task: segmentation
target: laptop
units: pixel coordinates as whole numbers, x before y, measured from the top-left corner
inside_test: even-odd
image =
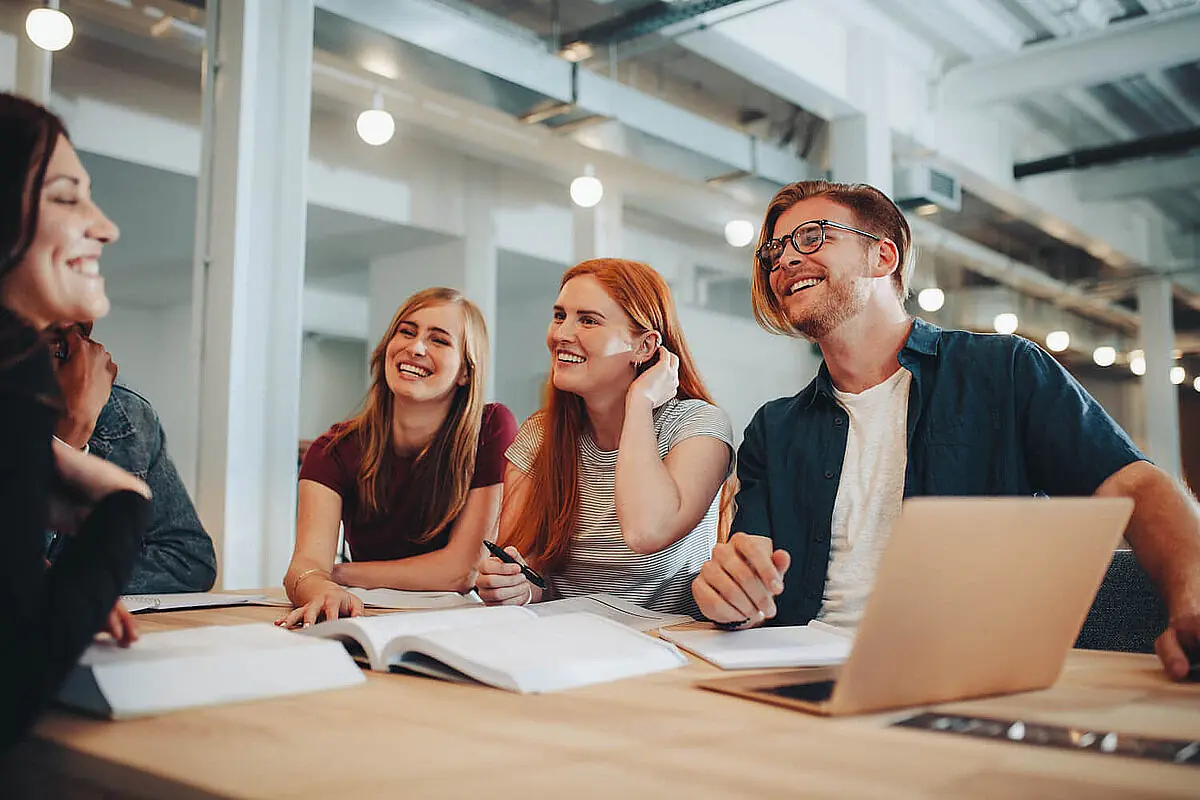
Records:
[[[1134,507],[1129,498],[923,498],[906,500],[886,548],[849,657],[842,665],[704,681],[703,688],[828,716],[855,714],[1042,689],[1055,682],[1083,623]]]

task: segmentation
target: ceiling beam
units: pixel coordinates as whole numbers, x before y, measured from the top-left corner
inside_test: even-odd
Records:
[[[976,107],[1019,100],[1034,95],[1099,84],[1125,77],[1194,61],[1197,56],[1197,43],[1200,39],[1200,7],[1193,6],[1173,13],[1155,15],[1115,24],[1094,33],[1029,46],[1015,55],[971,62],[950,70],[943,78],[940,89],[942,102],[948,108]]]
[[[1089,202],[1123,200],[1165,190],[1190,188],[1200,186],[1200,152],[1193,152],[1175,157],[1139,160],[1106,167],[1098,167],[1079,171],[1074,178],[1079,199]]]

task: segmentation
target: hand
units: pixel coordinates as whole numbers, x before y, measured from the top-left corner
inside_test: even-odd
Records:
[[[151,500],[151,492],[145,482],[115,465],[94,456],[83,453],[56,440],[51,442],[59,484],[51,496],[51,524],[56,530],[67,532],[75,531],[89,513],[94,505],[112,493],[125,490],[133,491]]]
[[[64,360],[55,359],[58,380],[66,407],[65,412],[57,427],[57,435],[73,447],[82,448],[91,437],[98,417],[109,398],[118,370],[109,353],[103,345],[84,336],[77,325],[72,325],[65,331],[64,340],[67,356]]]
[[[725,543],[719,543],[714,547],[712,557],[702,568],[700,573],[693,582],[693,595],[703,615],[712,621],[726,623],[746,621],[757,624],[774,617],[777,612],[774,597],[782,592],[784,587],[783,578],[790,564],[790,556],[785,550],[773,549],[773,542],[767,537],[736,533]]]
[[[332,581],[327,581],[305,604],[294,609],[287,615],[277,620],[275,624],[286,628],[309,627],[324,618],[325,622],[343,617],[356,617],[364,614],[364,605],[360,599]]]
[[[511,564],[489,555],[479,563],[475,586],[478,595],[487,605],[524,605],[541,600],[541,590],[533,586],[521,571],[521,565],[526,563],[516,547],[508,546],[504,551],[518,560],[519,564]]]
[[[103,631],[109,634],[120,647],[127,647],[138,639],[137,623],[134,617],[124,606],[119,599],[109,614]]]
[[[1168,675],[1175,680],[1193,679],[1200,678],[1200,613],[1191,613],[1172,617],[1167,628],[1156,640],[1155,649]]]
[[[627,395],[628,399],[643,399],[649,402],[652,409],[657,408],[675,397],[679,386],[678,374],[679,366],[679,358],[661,345],[658,349],[659,356],[658,362],[640,376],[631,384]]]

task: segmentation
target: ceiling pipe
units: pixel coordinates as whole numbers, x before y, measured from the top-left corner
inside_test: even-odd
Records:
[[[1082,149],[1037,160],[1014,164],[1013,175],[1016,179],[1062,171],[1116,163],[1128,160],[1179,153],[1200,147],[1200,127],[1181,131],[1098,147]]]
[[[653,2],[562,36],[561,50],[583,46],[612,45],[653,34],[665,28],[742,1],[738,0],[692,0],[688,2]]]

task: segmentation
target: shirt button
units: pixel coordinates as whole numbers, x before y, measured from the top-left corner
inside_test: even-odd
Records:
[[[843,419],[839,417],[835,419],[834,424],[837,428],[843,425]]]
[[[827,479],[832,479],[834,476],[834,472],[829,470],[824,471],[824,477]]]

